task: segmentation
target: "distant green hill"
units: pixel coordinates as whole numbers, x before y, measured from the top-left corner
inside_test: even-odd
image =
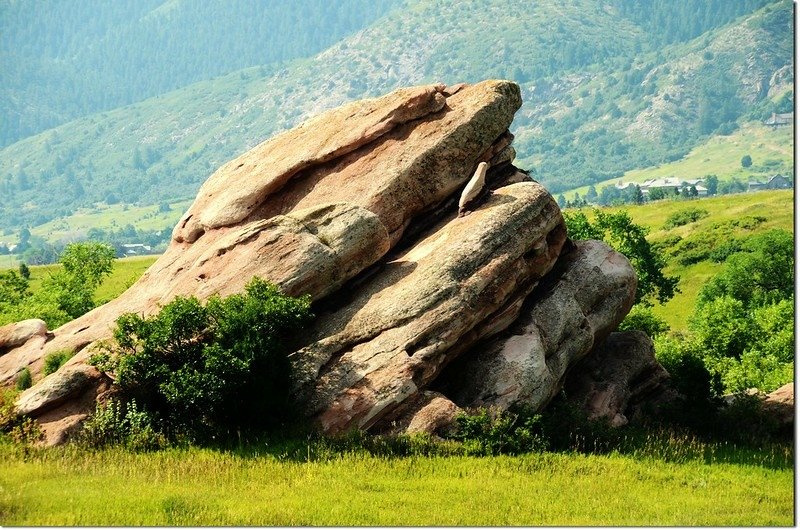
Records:
[[[627,171],[618,179],[612,179],[594,184],[598,192],[603,186],[616,184],[620,179],[624,182],[643,182],[650,179],[673,177],[684,179],[692,179],[703,178],[709,175],[716,175],[721,181],[735,179],[745,182],[752,180],[765,181],[775,174],[792,175],[794,171],[794,132],[791,126],[771,128],[758,121],[744,123],[738,130],[729,135],[713,135],[708,140],[694,148],[684,157],[675,161],[655,166]],[[588,190],[588,185],[562,192],[566,198],[572,199],[576,192],[582,198]],[[746,168],[742,166],[741,159],[746,155],[750,155],[753,162],[752,166]]]
[[[443,2],[408,1],[364,29],[311,58],[297,60],[275,68],[251,67],[121,108],[81,118],[0,149],[0,230],[40,225],[101,201],[145,205],[190,198],[215,168],[279,131],[294,126],[307,117],[350,100],[378,95],[399,86],[441,81],[446,83],[508,77],[522,84],[524,104],[513,125],[520,162],[554,192],[618,176],[627,171],[676,160],[714,133],[736,128],[736,120],[756,119],[792,104],[792,4],[787,0],[767,4],[763,1],[689,1],[679,9],[647,1],[631,2],[582,0],[574,2],[548,0],[532,4],[522,0]]]

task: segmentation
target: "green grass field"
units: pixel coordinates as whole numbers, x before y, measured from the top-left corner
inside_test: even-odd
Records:
[[[729,136],[713,136],[705,143],[698,146],[680,160],[666,164],[626,172],[621,178],[622,182],[635,182],[640,183],[650,179],[672,177],[687,179],[702,178],[713,173],[723,180],[730,180],[736,178],[745,181],[752,178],[762,181],[775,174],[792,174],[794,169],[793,156],[793,129],[789,127],[770,128],[757,122],[748,122]],[[588,192],[589,185],[563,192],[566,198],[571,200],[576,192],[582,197]],[[752,157],[753,165],[747,169],[741,166],[742,157],[748,154]],[[597,183],[594,187],[599,191],[602,187],[616,183],[621,179],[617,178]]]
[[[347,453],[316,461],[300,462],[269,455],[246,456],[205,449],[173,449],[155,453],[136,454],[120,450],[85,452],[66,447],[28,453],[7,446],[0,449],[0,525],[134,526],[179,525],[295,526],[334,525],[448,525],[542,525],[791,526],[793,522],[793,470],[789,467],[768,467],[689,460],[678,463],[629,456],[538,453],[512,457],[420,456],[393,458]]]

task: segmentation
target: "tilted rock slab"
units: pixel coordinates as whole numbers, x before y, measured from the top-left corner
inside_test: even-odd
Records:
[[[114,321],[125,311],[149,315],[178,295],[195,295],[204,300],[213,294],[228,295],[240,291],[255,274],[276,283],[289,295],[310,294],[315,301],[326,297],[381,260],[399,242],[408,226],[419,221],[460,192],[480,161],[510,157],[508,127],[521,103],[519,87],[508,81],[487,81],[453,90],[437,85],[397,90],[381,98],[357,102],[323,114],[268,141],[222,167],[204,185],[194,203],[175,228],[169,248],[132,287],[116,299],[55,330],[53,338],[43,345],[16,347],[0,358],[0,384],[10,384],[20,368],[28,366],[38,381],[45,355],[65,349],[77,352],[54,377],[66,377],[68,367],[86,365],[93,342],[110,337]]]
[[[434,387],[463,408],[488,407],[507,409],[514,405],[527,405],[539,411],[561,390],[567,370],[585,356],[621,322],[633,304],[637,282],[635,273],[628,260],[605,244],[597,241],[576,242],[572,250],[562,255],[555,268],[529,297],[519,319],[506,331],[476,345],[471,351],[467,352],[444,373]]]
[[[367,429],[407,399],[426,387],[451,359],[454,346],[479,339],[474,331],[501,314],[507,323],[515,318],[522,300],[554,265],[566,238],[566,232],[558,206],[544,188],[532,181],[499,188],[482,207],[466,216],[446,221],[396,259],[387,264],[385,271],[360,287],[351,303],[318,318],[312,331],[316,341],[290,356],[299,381],[296,393],[324,432],[333,434],[356,428]]]

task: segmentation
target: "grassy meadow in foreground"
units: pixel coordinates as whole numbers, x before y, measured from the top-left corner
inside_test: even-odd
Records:
[[[701,458],[670,462],[646,457],[545,453],[495,457],[437,456],[382,457],[350,452],[315,461],[300,462],[267,454],[242,455],[205,449],[177,449],[140,454],[117,450],[87,452],[68,447],[26,453],[7,445],[0,449],[0,524],[9,525],[403,525],[650,525],[789,526],[793,524],[793,472],[791,467],[767,467],[729,463],[705,463]]]

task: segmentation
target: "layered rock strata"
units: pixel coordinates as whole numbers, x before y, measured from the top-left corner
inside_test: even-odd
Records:
[[[631,306],[636,279],[626,259],[599,242],[569,244],[559,207],[544,189],[511,164],[515,155],[508,127],[521,104],[519,87],[507,81],[487,81],[473,85],[412,87],[334,109],[277,136],[221,167],[210,177],[176,227],[169,248],[136,284],[115,300],[54,331],[47,339],[14,346],[0,358],[0,381],[8,385],[23,366],[32,369],[37,383],[18,398],[17,411],[39,419],[50,443],[62,443],[112,387],[110,379],[87,364],[94,342],[110,337],[114,320],[126,311],[149,315],[180,294],[202,298],[239,292],[254,275],[270,280],[288,295],[311,295],[317,317],[290,357],[296,377],[292,396],[321,431],[331,434],[357,428],[385,431],[444,432],[461,406],[494,405],[505,407],[522,402],[543,405],[561,386],[565,372],[616,326]],[[485,187],[461,218],[457,216],[458,197],[480,162],[488,162]],[[44,355],[61,349],[77,352],[64,367],[42,380],[39,376]]]

